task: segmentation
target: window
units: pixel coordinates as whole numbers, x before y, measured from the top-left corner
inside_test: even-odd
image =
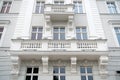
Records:
[[[3,32],[3,27],[0,27],[0,39],[1,39]]]
[[[73,4],[74,2],[74,12],[77,13],[83,13],[82,2],[78,1],[74,1]]]
[[[53,32],[53,36],[54,40],[65,40],[65,27],[54,27]]]
[[[35,13],[44,13],[44,2],[38,1],[37,0],[36,5]]]
[[[81,79],[82,80],[93,80],[92,69],[92,67],[80,67]]]
[[[53,80],[65,80],[65,67],[53,67]]]
[[[26,80],[38,80],[38,78],[39,68],[37,67],[28,67],[26,73]]]
[[[59,5],[64,5],[64,1],[54,1],[54,4]]]
[[[3,13],[9,13],[9,12],[11,5],[12,2],[10,1],[4,1],[0,12]]]
[[[31,39],[34,40],[38,40],[42,39],[42,34],[43,28],[41,27],[32,27]]]
[[[76,27],[76,38],[79,40],[83,40],[87,39],[87,32],[86,27]]]
[[[114,2],[107,2],[108,10],[109,8],[109,13],[117,13],[117,11],[116,6]]]
[[[114,28],[117,38],[117,39],[120,45],[120,27],[116,27]]]

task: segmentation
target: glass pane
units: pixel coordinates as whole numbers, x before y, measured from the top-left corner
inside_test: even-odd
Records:
[[[60,80],[65,80],[65,76],[60,76]]]
[[[76,28],[76,33],[77,33],[81,32],[80,28]]]
[[[0,40],[2,35],[0,32]]]
[[[58,77],[59,76],[53,76],[53,80],[59,80]]]
[[[10,8],[10,6],[8,6],[6,12],[7,14],[9,12]]]
[[[54,32],[59,32],[58,29],[59,28],[54,28]]]
[[[32,30],[32,31],[37,32],[37,27],[33,27]]]
[[[91,67],[87,67],[87,73],[92,73],[92,68]]]
[[[4,6],[7,5],[7,2],[4,2],[3,4]]]
[[[3,28],[0,28],[0,32],[3,32]]]
[[[93,76],[88,76],[88,80],[93,80]]]
[[[36,6],[36,8],[35,13],[39,13],[39,6]]]
[[[26,80],[31,80],[31,76],[26,76]]]
[[[117,38],[120,45],[120,32],[118,35],[117,33]]]
[[[54,73],[59,73],[59,71],[58,67],[54,67],[53,72]]]
[[[32,68],[27,68],[27,73],[32,73]]]
[[[65,73],[65,67],[60,67],[60,73]]]
[[[54,40],[58,40],[59,39],[58,36],[59,38],[58,33],[54,33],[53,37],[54,35]]]
[[[60,35],[60,40],[65,40],[65,35],[66,34],[62,33]]]
[[[82,28],[82,32],[86,32],[86,28]]]
[[[38,28],[38,31],[41,32],[42,32],[43,29],[42,28]]]
[[[31,39],[34,40],[36,39],[36,33],[32,33]]]
[[[114,29],[117,34],[119,32],[119,28],[117,27],[114,28]]]
[[[81,40],[81,34],[76,34],[77,39],[80,40]]]
[[[85,33],[83,33],[83,39],[87,39],[87,34]]]
[[[38,73],[39,69],[40,68],[34,68],[33,73]]]
[[[33,79],[31,80],[38,80],[38,76],[33,76]]]
[[[5,11],[5,7],[3,6],[1,10],[1,13],[4,13]]]
[[[86,76],[81,76],[81,80],[86,80]]]
[[[60,28],[60,32],[65,33],[65,28]]]
[[[80,70],[81,73],[85,73],[85,67],[81,67]]]
[[[38,33],[37,39],[39,40],[42,39],[42,33]]]

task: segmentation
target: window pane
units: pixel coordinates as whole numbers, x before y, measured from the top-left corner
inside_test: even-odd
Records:
[[[0,32],[0,40],[2,35]]]
[[[53,72],[54,73],[58,73],[59,71],[58,67],[54,67]]]
[[[85,33],[83,33],[83,39],[87,39],[87,34]]]
[[[60,73],[65,73],[65,67],[60,67]]]
[[[88,76],[88,80],[93,80],[93,76]]]
[[[65,33],[65,28],[60,28],[60,32]]]
[[[54,28],[54,32],[58,32],[58,28]]]
[[[8,6],[6,12],[7,14],[9,12],[10,8],[10,6]]]
[[[26,76],[26,80],[31,80],[31,76]]]
[[[39,69],[40,68],[34,68],[33,73],[38,73]]]
[[[42,39],[42,33],[38,33],[37,39],[39,40]]]
[[[33,32],[37,32],[37,27],[33,27],[32,30]]]
[[[53,76],[53,80],[59,80],[58,77],[59,76]]]
[[[3,6],[1,10],[1,13],[4,13],[5,11],[5,6]]]
[[[114,29],[116,33],[119,32],[119,28],[117,27],[114,28]]]
[[[32,33],[31,39],[34,40],[36,39],[36,33]]]
[[[58,33],[54,33],[53,37],[54,35],[54,40],[58,40],[59,39],[58,36],[59,38]]]
[[[86,34],[86,28],[82,28],[82,32],[85,32]]]
[[[39,13],[39,6],[36,6],[36,8],[35,13]]]
[[[119,34],[118,32],[117,37],[119,43],[120,45],[120,32]]]
[[[92,73],[92,68],[91,67],[87,67],[87,73]]]
[[[81,76],[81,80],[86,80],[86,76]]]
[[[66,34],[62,33],[60,35],[60,40],[65,40],[65,35]]]
[[[38,80],[38,76],[33,76],[33,79],[31,80]]]
[[[60,80],[65,80],[65,76],[60,76]]]
[[[27,73],[32,73],[32,68],[27,68]]]
[[[81,73],[85,73],[85,67],[81,67],[80,70]]]
[[[79,34],[76,34],[77,39],[80,40],[81,40],[81,34],[77,33]]]
[[[81,32],[80,28],[76,28],[76,32],[78,33]]]

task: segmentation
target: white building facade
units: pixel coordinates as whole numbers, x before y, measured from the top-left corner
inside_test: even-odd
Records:
[[[1,0],[0,3],[0,80],[57,80],[120,80],[120,0]]]

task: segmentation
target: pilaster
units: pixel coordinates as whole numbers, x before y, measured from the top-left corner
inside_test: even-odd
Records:
[[[99,61],[99,71],[101,78],[106,78],[108,73],[107,69],[108,61],[108,56],[100,56]]]
[[[43,73],[48,73],[48,60],[49,58],[45,56],[46,57],[42,57],[43,70]]]
[[[77,71],[76,64],[77,66],[77,58],[75,57],[71,57],[71,73],[76,73]]]
[[[18,56],[11,56],[12,66],[12,71],[11,72],[12,76],[12,80],[17,80],[18,78],[20,67],[21,60],[20,59]]]

